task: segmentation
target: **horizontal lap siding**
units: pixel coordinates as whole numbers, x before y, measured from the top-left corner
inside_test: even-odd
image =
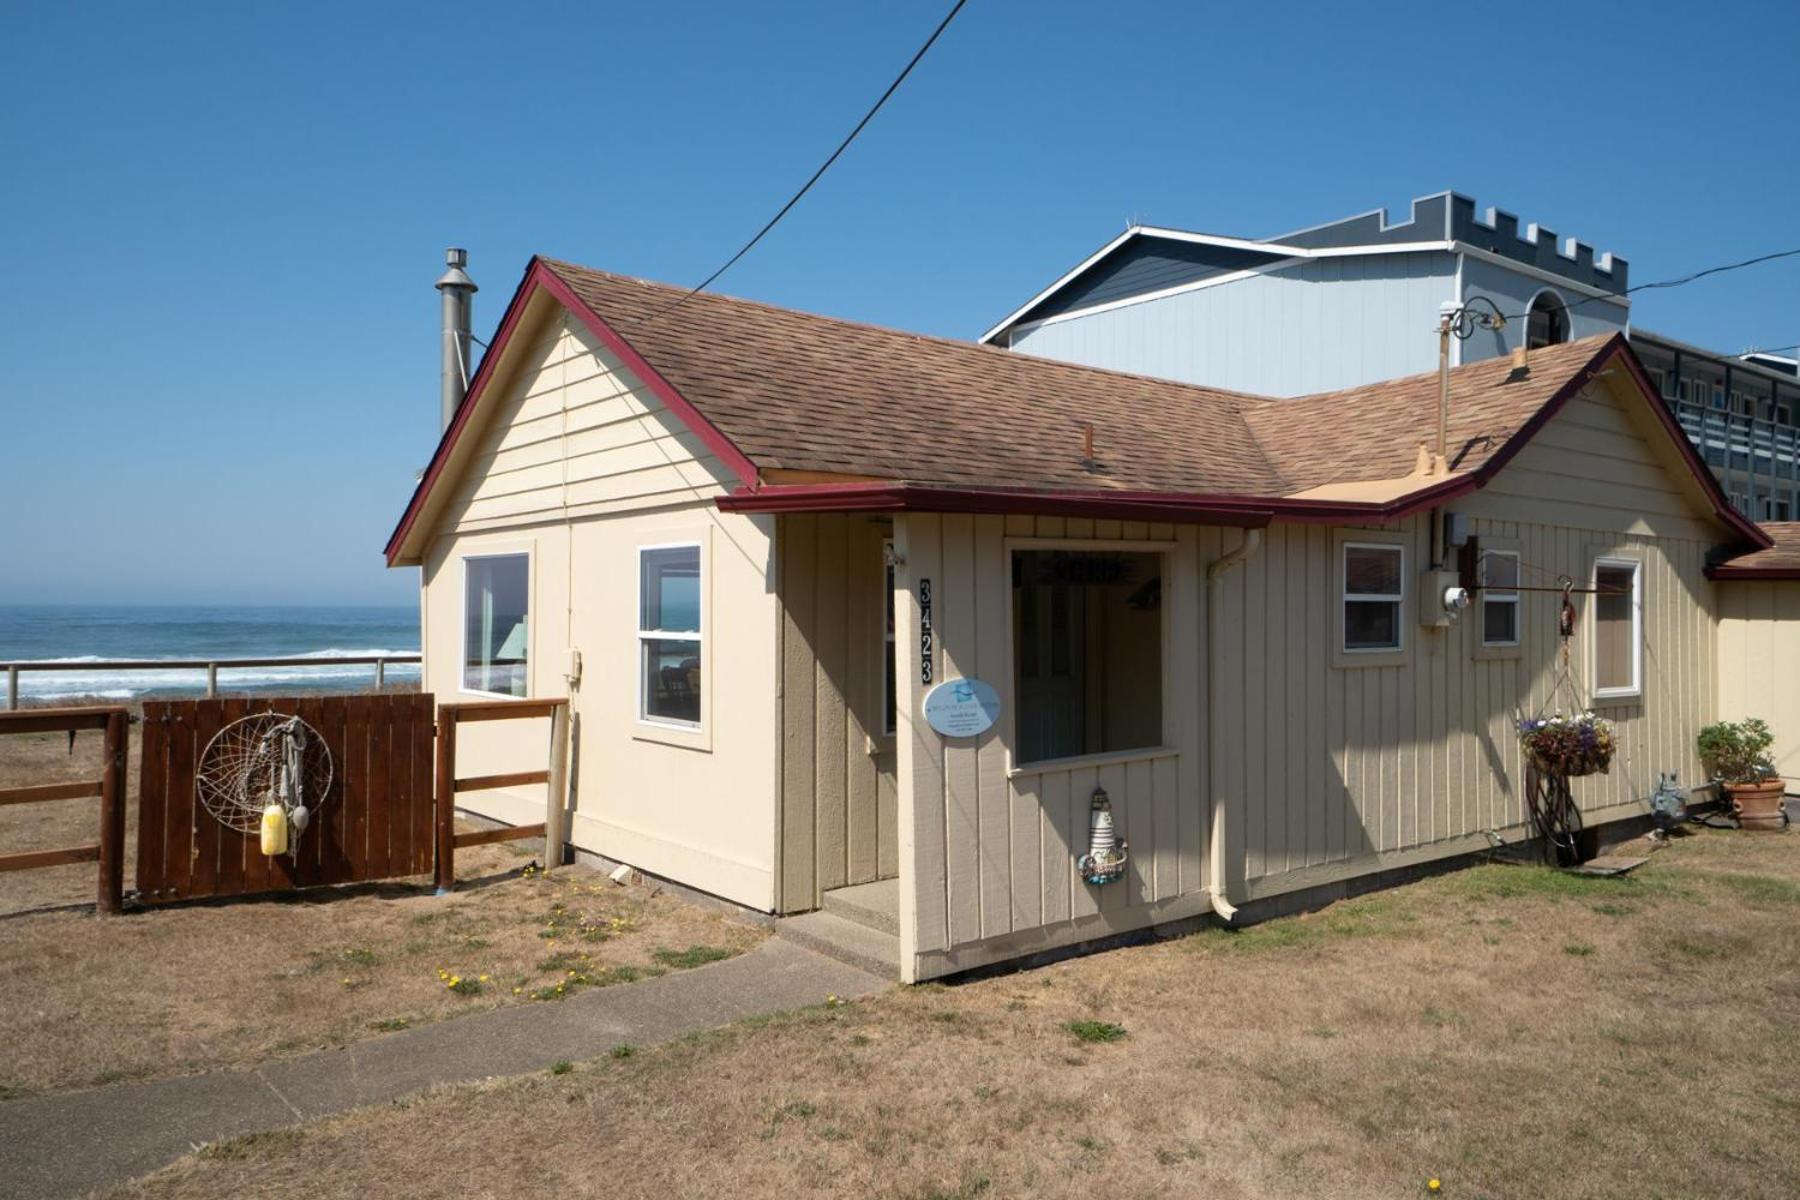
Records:
[[[698,436],[689,430],[585,330],[565,317],[553,323],[526,351],[525,364],[510,382],[446,511],[445,526],[472,529],[660,503],[676,503],[718,493],[728,474]]]

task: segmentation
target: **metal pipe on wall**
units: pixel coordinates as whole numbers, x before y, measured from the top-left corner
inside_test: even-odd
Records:
[[[1264,535],[1262,528],[1247,529],[1239,546],[1208,565],[1206,573],[1206,591],[1208,635],[1205,660],[1206,700],[1208,707],[1208,759],[1210,822],[1208,866],[1209,880],[1208,895],[1213,911],[1223,920],[1230,921],[1237,911],[1228,898],[1226,856],[1226,829],[1222,740],[1222,714],[1226,709],[1227,699],[1219,694],[1220,680],[1216,658],[1223,639],[1219,600],[1219,585],[1226,573],[1247,561],[1261,549]]]

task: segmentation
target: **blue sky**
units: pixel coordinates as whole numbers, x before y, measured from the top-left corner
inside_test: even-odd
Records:
[[[469,246],[485,337],[533,251],[679,283],[695,283],[734,250],[814,168],[940,18],[948,1],[477,5],[436,4],[9,4],[0,47],[0,496],[0,602],[411,603],[414,573],[384,571],[379,551],[436,439],[437,277],[445,244]],[[1799,76],[1783,57],[1800,34],[1793,4],[1585,6],[1089,4],[972,0],[942,41],[829,176],[717,290],[926,332],[972,337],[1134,218],[1221,233],[1264,236],[1452,187],[1629,258],[1636,283],[1800,243]],[[1719,349],[1800,342],[1800,260],[1641,297],[1638,324]]]

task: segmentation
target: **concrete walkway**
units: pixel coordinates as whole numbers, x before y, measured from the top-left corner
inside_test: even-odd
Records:
[[[776,937],[738,958],[644,982],[576,993],[561,1002],[518,1005],[407,1030],[247,1071],[224,1072],[0,1102],[0,1196],[72,1197],[152,1171],[202,1143],[286,1126],[365,1105],[387,1102],[431,1086],[543,1070],[555,1062],[595,1058],[619,1044],[649,1045],[759,1014],[821,1003],[831,994],[847,999],[883,991],[892,983]]]

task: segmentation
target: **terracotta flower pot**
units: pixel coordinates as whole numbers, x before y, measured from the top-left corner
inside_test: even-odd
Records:
[[[1751,784],[1727,783],[1725,789],[1742,829],[1749,830],[1777,831],[1782,828],[1782,811],[1786,783],[1780,779]]]

